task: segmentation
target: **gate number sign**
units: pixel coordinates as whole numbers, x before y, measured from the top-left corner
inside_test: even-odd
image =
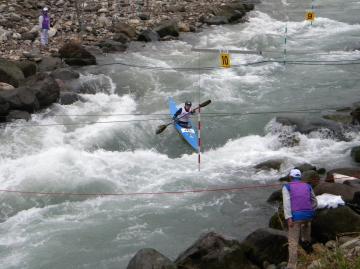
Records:
[[[226,68],[227,68],[231,67],[231,63],[230,54],[228,53],[220,53],[220,66]]]
[[[305,19],[308,21],[314,21],[315,19],[315,12],[311,11],[310,11],[306,13]]]

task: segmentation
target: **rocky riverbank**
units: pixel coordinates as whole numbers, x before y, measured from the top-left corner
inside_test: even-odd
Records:
[[[325,174],[323,169],[319,169],[309,164],[303,164],[298,167],[303,173],[303,180],[312,184],[316,195],[327,193],[341,196],[347,205],[336,208],[317,209],[315,218],[312,222],[312,246],[304,245],[299,248],[299,269],[340,268],[356,269],[360,267],[360,179],[354,179],[360,177],[360,168],[344,168],[331,170]],[[242,242],[213,232],[202,235],[196,242],[172,261],[154,249],[141,249],[130,261],[126,269],[240,269],[279,269],[286,268],[286,262],[288,257],[286,223],[283,216],[281,191],[277,190],[269,197],[268,202],[277,204],[278,210],[270,220],[268,226],[257,230],[248,235]],[[263,164],[259,169],[274,169],[274,163]],[[280,177],[281,181],[288,181],[288,176]],[[336,183],[340,180],[338,175],[342,175],[342,183]]]
[[[129,0],[125,1],[117,0],[106,1],[102,0],[91,0],[87,1],[79,0],[46,0],[40,1],[34,0],[15,1],[0,0],[0,57],[18,60],[28,53],[34,51],[39,47],[38,18],[44,5],[48,7],[51,18],[50,42],[49,53],[56,54],[62,45],[73,39],[81,40],[83,45],[95,45],[100,47],[104,52],[119,51],[126,49],[128,42],[135,40],[150,41],[176,39],[180,32],[195,32],[205,25],[212,25],[241,22],[245,20],[246,13],[254,8],[255,1],[237,1],[231,0],[209,1],[200,0],[168,1],[157,1],[149,0],[139,1]],[[162,31],[164,25],[172,30]]]

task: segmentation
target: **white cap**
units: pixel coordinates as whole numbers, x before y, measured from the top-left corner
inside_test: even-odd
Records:
[[[44,6],[43,11],[48,11],[48,9],[49,8],[45,7]]]
[[[290,177],[296,178],[300,178],[301,176],[301,171],[298,169],[292,169],[290,172]]]

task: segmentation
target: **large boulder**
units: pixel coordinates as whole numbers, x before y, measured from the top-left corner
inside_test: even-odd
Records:
[[[31,113],[39,109],[39,103],[34,93],[26,87],[21,87],[10,91],[6,91],[0,92],[0,96],[10,105],[9,109],[14,110],[21,110],[26,111]]]
[[[176,269],[176,265],[169,259],[154,249],[146,248],[148,249],[143,249],[139,250],[136,254],[130,261],[127,267],[127,269]]]
[[[246,12],[250,11],[250,10],[254,9],[254,5],[252,4],[244,4],[240,1],[232,3],[230,3],[219,6],[218,8],[214,10],[214,15],[219,17],[223,17],[227,19],[228,22],[233,23],[231,22],[236,22],[240,20],[245,16]]]
[[[8,113],[10,108],[10,104],[9,103],[5,98],[1,96],[1,93],[0,95],[0,122],[1,122],[5,121],[5,117]]]
[[[71,80],[76,79],[80,77],[80,74],[75,71],[65,68],[61,68],[63,69],[57,69],[52,72],[51,75],[53,78],[62,80],[63,81]]]
[[[24,75],[20,68],[15,64],[14,63],[4,59],[0,59],[0,82],[4,82],[14,86],[14,87],[18,87],[20,83],[24,78]]]
[[[66,44],[59,50],[60,57],[63,58],[68,65],[77,66],[92,65],[96,65],[96,58],[82,46],[79,44],[75,42],[71,42]]]
[[[305,182],[309,183],[312,187],[314,187],[319,184],[320,180],[320,177],[317,171],[311,170],[307,170],[302,173],[302,181]]]
[[[15,89],[15,87],[9,84],[2,82],[0,82],[0,91],[4,91],[13,90]]]
[[[77,93],[71,92],[61,92],[60,94],[60,98],[59,103],[62,105],[70,105],[82,99],[80,97]]]
[[[310,119],[306,118],[286,117],[276,117],[276,121],[281,124],[285,126],[293,126],[295,132],[299,132],[303,134],[308,134],[312,132],[320,132],[323,136],[332,138],[344,141],[348,140],[343,133],[342,125],[332,121],[323,119]]]
[[[178,257],[175,262],[179,268],[186,269],[219,269],[223,268],[230,269],[237,269],[241,268],[245,269],[250,268],[257,268],[245,257],[245,250],[244,246],[235,240],[226,239],[222,236],[213,232],[211,232],[202,236],[191,246],[181,254]]]
[[[347,185],[340,183],[333,183],[323,182],[319,184],[314,188],[314,192],[316,195],[320,195],[326,193],[336,195],[340,195],[344,201],[348,201],[349,202],[353,200],[355,192],[360,191],[360,189]]]
[[[276,159],[272,160],[268,160],[260,163],[254,166],[255,169],[262,170],[269,170],[274,169],[272,170],[277,170],[279,171],[283,162],[283,160],[281,159]]]
[[[105,40],[99,43],[98,45],[102,50],[104,53],[119,52],[124,52],[127,48],[127,44],[126,44],[112,40],[108,39],[109,40]]]
[[[45,73],[38,73],[38,74],[32,77],[26,82],[26,86],[34,93],[37,98],[39,102],[40,107],[46,107],[57,101],[59,97],[60,91],[59,85],[58,84],[54,78],[49,75]]]
[[[268,196],[267,202],[270,203],[282,202],[282,189],[274,191],[269,197]]]
[[[136,36],[136,30],[131,26],[125,23],[119,22],[117,22],[117,23],[113,25],[113,29],[112,30],[113,32],[118,34],[121,33],[127,36],[130,40],[135,38]]]
[[[62,67],[63,66],[63,62],[62,64],[61,59],[49,56],[50,57],[43,57],[41,61],[38,66],[39,66],[39,72],[46,72],[55,70]]]
[[[288,251],[287,246],[288,240],[286,232],[270,228],[261,228],[248,235],[242,243],[246,246],[247,250],[246,256],[254,263],[260,266],[266,261],[272,264],[278,264],[288,259]]]
[[[343,206],[333,209],[328,209],[318,210],[315,217],[312,222],[312,237],[318,241],[324,243],[331,240],[335,240],[337,235],[344,233],[356,232],[360,232],[360,215],[356,213],[347,206]]]
[[[27,121],[31,119],[31,117],[30,113],[26,111],[16,110],[11,110],[7,116],[6,117],[6,122],[10,122],[16,120],[22,119]]]
[[[179,37],[179,31],[177,22],[170,20],[166,20],[164,21],[163,21],[158,25],[154,28],[154,31],[158,33],[160,37],[161,38],[167,36]]]
[[[210,17],[209,17],[205,19],[204,18],[204,23],[211,25],[217,25],[228,24],[229,22],[228,18],[225,16],[212,16]]]
[[[36,64],[32,61],[26,60],[21,60],[23,61],[18,61],[14,63],[21,69],[23,73],[25,78],[36,74],[38,68]]]
[[[334,182],[334,174],[338,174],[347,176],[351,177],[360,178],[360,168],[336,168],[338,169],[334,169],[327,172],[327,175],[325,181],[330,182]]]
[[[138,41],[142,41],[149,42],[159,41],[160,39],[160,37],[158,33],[154,31],[147,29],[140,33],[138,37]]]

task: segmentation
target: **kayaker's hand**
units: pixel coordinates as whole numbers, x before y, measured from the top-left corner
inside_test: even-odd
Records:
[[[290,219],[287,219],[288,227],[293,227],[294,225],[292,218],[288,218]]]

